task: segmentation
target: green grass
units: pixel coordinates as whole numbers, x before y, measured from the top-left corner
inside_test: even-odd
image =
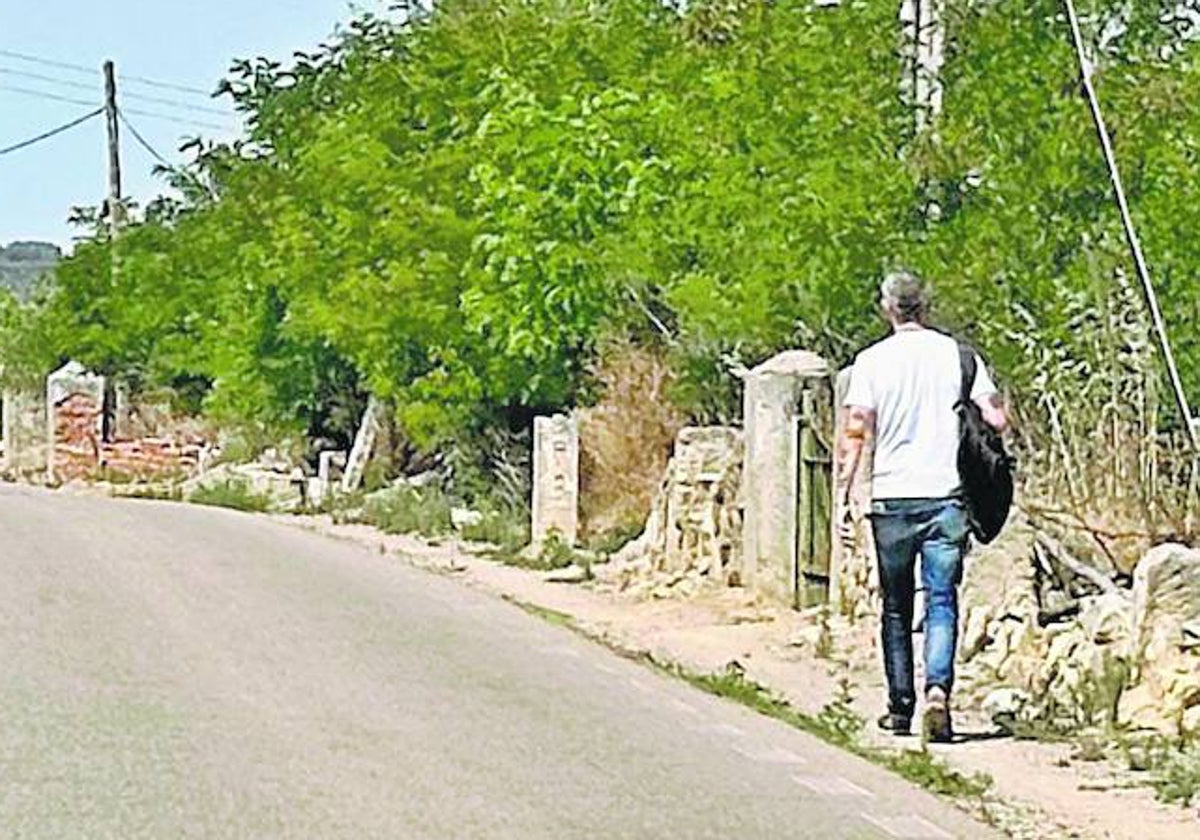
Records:
[[[580,631],[573,616],[569,614],[519,600],[505,595],[505,600],[516,605],[526,612],[545,621],[550,624]]]
[[[1165,754],[1155,770],[1151,785],[1155,789],[1158,800],[1168,803],[1176,803],[1183,807],[1190,807],[1193,802],[1200,801],[1200,746],[1193,745],[1188,747]]]
[[[1139,737],[1126,736],[1119,739],[1119,745],[1128,767],[1132,771],[1146,774],[1145,785],[1151,787],[1160,801],[1187,807],[1200,800],[1200,743],[1190,743],[1160,735],[1151,735]]]
[[[640,536],[644,529],[644,522],[638,521],[632,521],[623,524],[601,533],[591,535],[584,543],[584,548],[601,556],[607,556],[615,554],[632,541]]]
[[[168,486],[160,485],[136,485],[130,486],[126,485],[116,492],[116,496],[120,498],[142,500],[182,502],[184,498],[182,488],[177,485]]]
[[[465,526],[461,531],[462,537],[468,541],[486,543],[496,546],[499,551],[514,554],[529,543],[529,510],[503,504],[499,504],[481,510],[482,518],[479,523]]]
[[[268,495],[254,492],[249,482],[234,479],[230,479],[221,483],[198,488],[192,492],[187,501],[192,503],[233,509],[248,512],[266,512],[270,506],[270,499]]]
[[[359,518],[361,522],[374,526],[388,534],[403,534],[416,533],[426,537],[434,537],[446,535],[452,531],[451,511],[453,504],[447,495],[437,487],[416,488],[400,487],[377,492],[366,497]]]
[[[573,565],[583,569],[585,578],[591,580],[593,557],[589,552],[576,550],[552,533],[535,555],[516,546],[503,547],[485,553],[484,556],[491,560],[510,566],[537,571],[551,571],[568,568]]]
[[[742,704],[891,770],[907,780],[936,793],[955,799],[981,799],[992,787],[992,779],[984,774],[966,775],[949,767],[925,749],[894,751],[866,745],[860,741],[864,722],[852,709],[851,685],[845,680],[840,683],[838,695],[815,716],[798,710],[766,688],[746,678],[740,670],[730,669],[720,674],[694,674],[676,666],[665,670],[706,691]]]

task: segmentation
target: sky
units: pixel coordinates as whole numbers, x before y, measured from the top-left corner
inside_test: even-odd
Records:
[[[307,50],[328,39],[355,9],[382,10],[381,0],[165,0],[0,0],[0,150],[82,117],[102,102],[101,66],[106,58],[115,61],[119,78],[119,102],[133,126],[167,161],[178,161],[181,141],[189,135],[228,140],[239,133],[239,122],[225,100],[212,100],[190,91],[147,85],[144,79],[202,91],[212,91],[234,59],[264,55],[286,61],[295,50]],[[58,136],[0,158],[0,246],[23,240],[49,241],[69,249],[75,231],[66,223],[71,207],[100,204],[108,190],[104,118],[97,118]],[[125,195],[142,204],[167,189],[151,173],[156,161],[128,132],[122,130],[122,164]],[[41,64],[16,57],[12,53],[39,59]],[[47,95],[76,101],[59,101]]]

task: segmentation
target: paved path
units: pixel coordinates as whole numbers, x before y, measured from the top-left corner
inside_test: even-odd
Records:
[[[992,835],[952,808],[876,768],[768,719],[665,678],[482,593],[351,545],[232,512],[161,503],[110,501],[0,487],[0,838],[492,838],[568,840],[575,838],[985,838]]]

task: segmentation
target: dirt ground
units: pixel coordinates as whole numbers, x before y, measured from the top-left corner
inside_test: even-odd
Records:
[[[855,711],[870,722],[883,707],[884,693],[872,623],[832,626],[833,646],[822,644],[820,614],[761,607],[738,589],[704,590],[686,599],[634,597],[600,581],[585,583],[552,582],[547,574],[502,565],[479,556],[476,548],[453,541],[431,543],[409,536],[390,536],[363,525],[335,525],[326,517],[281,517],[282,521],[376,548],[379,554],[460,578],[464,583],[503,598],[569,615],[580,631],[611,646],[700,672],[719,672],[736,662],[750,679],[773,691],[804,712],[817,713],[839,694],[839,683],[852,685]],[[1200,810],[1157,803],[1151,789],[1138,785],[1130,773],[1108,763],[1076,759],[1071,744],[1048,744],[1000,737],[977,710],[957,709],[955,726],[964,737],[959,743],[930,747],[951,767],[969,773],[986,773],[995,781],[988,809],[1001,827],[1016,838],[1104,840],[1195,840]],[[872,743],[895,742],[869,725],[863,735]]]

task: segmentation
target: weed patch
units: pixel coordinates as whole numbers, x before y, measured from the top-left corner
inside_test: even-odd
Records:
[[[115,495],[119,498],[141,500],[182,502],[184,498],[183,489],[177,485],[172,486],[152,485],[134,485],[124,487],[116,491]]]
[[[600,533],[593,534],[584,543],[584,548],[600,556],[605,557],[615,554],[643,533],[644,523],[639,520],[631,520]]]
[[[426,537],[441,536],[452,532],[451,501],[441,489],[436,487],[417,488],[399,487],[368,495],[365,499],[358,520],[373,526],[389,534],[403,534],[416,533]]]
[[[838,695],[815,716],[801,712],[764,687],[746,678],[739,668],[731,668],[720,674],[695,674],[676,666],[664,670],[699,688],[734,701],[777,719],[890,770],[907,780],[934,792],[955,799],[981,799],[992,787],[992,779],[985,774],[966,775],[951,768],[925,749],[896,752],[863,744],[860,737],[864,722],[852,709],[852,686],[845,678],[839,685]]]
[[[464,539],[474,542],[487,543],[496,546],[498,551],[508,554],[514,554],[529,543],[529,511],[505,505],[499,506],[481,511],[482,517],[477,523],[469,524],[462,528],[461,534]]]
[[[1200,800],[1200,746],[1193,746],[1180,750],[1173,751],[1165,755],[1155,773],[1152,785],[1159,800],[1168,803],[1176,803],[1187,808],[1195,801]]]
[[[266,512],[270,506],[270,498],[267,494],[256,493],[247,481],[230,479],[221,483],[199,487],[190,494],[188,501],[197,504],[227,508],[247,512]]]
[[[572,615],[509,597],[504,598],[508,601],[516,605],[526,612],[553,625],[575,629],[578,628]]]

